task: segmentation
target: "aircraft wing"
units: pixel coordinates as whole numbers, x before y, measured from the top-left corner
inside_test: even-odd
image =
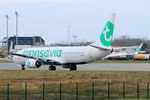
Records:
[[[128,47],[113,47],[114,50],[118,50],[125,49],[135,49],[139,46],[130,46]]]
[[[52,63],[63,64],[66,62],[64,61],[59,58],[55,59],[57,58],[42,58],[30,56],[22,54],[14,53],[9,53],[12,55],[18,56],[26,58],[34,59],[40,61]]]
[[[119,53],[112,53],[106,56],[105,58],[114,57],[124,57],[128,54],[126,52],[123,52]]]

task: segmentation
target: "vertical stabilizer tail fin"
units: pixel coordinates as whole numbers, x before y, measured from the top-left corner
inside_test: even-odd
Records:
[[[98,41],[97,41],[90,45],[93,46],[103,48],[111,48],[112,42],[112,40],[114,28],[115,17],[116,15],[117,14],[113,13],[109,20],[107,22],[105,26],[100,34]]]
[[[143,46],[143,43],[141,43],[139,47],[140,51]]]
[[[141,48],[143,47],[143,43],[142,43],[136,48],[136,52],[135,53],[137,54],[141,52]]]

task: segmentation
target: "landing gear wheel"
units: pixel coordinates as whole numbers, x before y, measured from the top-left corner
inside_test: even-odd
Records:
[[[49,68],[50,71],[55,71],[56,70],[56,66],[52,65],[50,65]]]
[[[25,70],[25,66],[23,64],[21,70]]]
[[[70,70],[71,71],[76,71],[77,69],[76,65],[71,65]]]

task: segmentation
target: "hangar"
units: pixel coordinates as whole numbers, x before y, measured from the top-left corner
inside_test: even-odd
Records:
[[[18,45],[16,45],[16,36],[12,36],[10,37],[6,38],[8,37],[4,37],[1,41],[0,40],[1,44],[0,50],[6,50],[7,48],[7,38],[8,40],[8,51],[12,42],[12,49],[19,49],[27,47],[36,46],[44,46],[45,45],[45,41],[42,37],[38,36],[26,37],[22,36],[21,38],[21,36],[17,37],[18,39]]]

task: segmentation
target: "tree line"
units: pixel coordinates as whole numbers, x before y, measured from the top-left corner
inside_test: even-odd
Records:
[[[117,47],[130,46],[138,46],[142,43],[144,43],[142,49],[142,50],[146,50],[148,54],[149,52],[150,54],[150,40],[145,38],[132,38],[125,35],[121,36],[117,38],[114,38],[113,41],[112,46],[117,46],[115,47],[119,46]],[[49,45],[54,46],[86,46],[94,42],[90,41],[79,41],[77,42],[69,42],[71,43],[67,42],[69,43],[65,42],[57,42]]]
[[[142,43],[144,43],[142,47],[142,50],[146,50],[147,53],[150,53],[150,40],[145,38],[133,38],[126,36],[121,36],[117,38],[116,37],[113,41],[113,44],[111,45],[116,46],[136,46],[137,44],[137,46],[141,44]]]

